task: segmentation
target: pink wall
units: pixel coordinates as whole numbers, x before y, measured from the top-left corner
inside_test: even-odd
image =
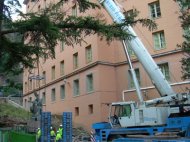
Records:
[[[76,45],[73,47],[65,46],[64,52],[60,52],[60,42],[55,49],[56,55],[56,60],[48,59],[44,64],[42,59],[40,62],[40,74],[41,76],[43,71],[46,71],[46,85],[41,83],[41,88],[35,87],[39,92],[41,96],[44,91],[46,94],[46,106],[44,106],[44,111],[50,111],[54,114],[62,114],[63,111],[73,111],[73,119],[75,126],[82,126],[90,131],[92,122],[106,121],[108,114],[108,108],[106,104],[122,100],[122,90],[130,90],[128,86],[128,65],[126,65],[126,58],[124,54],[122,45],[120,41],[114,40],[109,44],[104,40],[101,41],[97,35],[84,37],[88,43],[83,43],[80,45]],[[182,82],[181,77],[180,60],[182,56],[180,52],[177,52],[176,47],[177,44],[182,42],[182,31],[178,17],[178,6],[171,0],[160,0],[162,17],[154,20],[158,23],[158,29],[152,32],[138,25],[134,29],[152,55],[158,55],[154,58],[157,63],[161,63],[168,62],[171,76],[171,83]],[[148,3],[154,2],[154,0],[118,0],[126,11],[135,8],[141,12],[139,16],[145,18],[149,17],[148,10]],[[160,30],[164,30],[166,41],[166,49],[155,51],[153,47],[153,42],[152,33]],[[153,86],[145,71],[135,58],[133,61],[134,68],[140,68],[141,87],[146,87]],[[102,11],[98,10],[94,11],[90,10],[84,14],[86,15],[90,14],[95,16],[102,15],[98,17],[106,18],[107,22],[112,22],[110,17],[102,8]],[[93,73],[94,89],[90,94],[86,90],[86,77],[89,73]],[[90,44],[92,48],[92,62],[87,64],[85,60],[85,48]],[[73,80],[79,79],[80,85],[80,96],[73,96]],[[157,97],[160,95],[154,89],[150,89],[143,96],[145,100]],[[64,84],[63,78],[67,78],[67,83],[65,83],[65,87],[66,95],[64,100],[61,100],[60,95],[60,86]],[[79,60],[79,69],[73,69],[73,54],[78,52]],[[134,91],[127,93],[126,100],[137,100],[136,93]],[[60,62],[64,60],[65,66],[65,76],[60,76]],[[25,91],[23,100],[27,99],[27,101],[31,95],[33,98],[33,90]],[[40,0],[36,5],[30,2],[29,4],[30,9],[33,5],[35,10],[37,10],[38,5],[44,6],[44,1]],[[56,71],[56,76],[55,80],[51,80],[51,67],[55,65]],[[56,88],[56,101],[51,102],[51,89]],[[188,85],[181,85],[173,87],[176,92],[182,92],[181,88],[184,88]],[[25,70],[23,81],[28,83],[28,71]],[[89,105],[93,105],[93,113],[89,115]],[[75,107],[79,107],[79,116],[75,116]],[[66,6],[67,11],[74,4],[69,3]],[[37,74],[35,69],[31,71]],[[168,51],[174,52],[170,55]],[[161,55],[160,53],[164,53],[166,55]],[[71,11],[67,12],[71,14]]]

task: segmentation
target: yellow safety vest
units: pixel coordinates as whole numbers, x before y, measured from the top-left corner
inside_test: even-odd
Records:
[[[61,136],[62,136],[62,134],[63,128],[59,128],[59,130],[58,130]]]
[[[41,134],[41,130],[38,130],[37,133],[37,138],[40,138]]]
[[[55,132],[53,131],[55,130],[51,130],[50,132],[50,136],[56,136]]]
[[[56,137],[56,141],[63,139],[62,138],[60,133],[57,133]]]

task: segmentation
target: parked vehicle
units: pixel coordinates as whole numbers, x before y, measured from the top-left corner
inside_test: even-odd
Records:
[[[168,142],[172,140],[172,142],[189,142],[190,140],[190,121],[190,93],[175,93],[167,81],[157,65],[154,61],[149,53],[134,31],[131,26],[127,26],[122,29],[130,32],[135,36],[131,41],[123,40],[123,45],[126,56],[129,62],[130,69],[132,77],[133,78],[139,102],[132,101],[126,102],[114,102],[110,105],[108,118],[109,122],[96,123],[92,125],[92,126],[95,131],[95,140],[99,142],[110,141],[133,141],[138,142],[151,141],[157,142],[159,139],[159,142]],[[127,49],[128,44],[129,45],[146,71],[149,76],[160,94],[160,98],[144,101],[141,92],[136,76],[135,72],[130,61]],[[116,23],[122,23],[125,19],[125,17],[117,5],[114,0],[99,0],[104,7]]]

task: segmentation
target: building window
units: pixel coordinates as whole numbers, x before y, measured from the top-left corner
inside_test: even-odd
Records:
[[[29,109],[32,105],[32,97],[29,97]]]
[[[131,16],[132,16],[134,12],[132,8],[131,10],[129,10],[123,13],[125,14],[125,15],[130,17]]]
[[[33,88],[34,90],[35,88],[35,80],[32,81],[33,85],[32,84]]]
[[[25,104],[24,102],[25,105],[25,109],[27,106],[27,99],[25,99]]]
[[[61,99],[65,99],[65,85],[61,85],[60,88],[60,95]]]
[[[43,79],[42,80],[42,84],[45,84],[46,76],[46,72],[44,70],[42,74]]]
[[[189,8],[188,9],[189,5],[188,7],[189,0],[178,0],[177,2],[180,7],[180,9],[184,10],[188,10]]]
[[[75,107],[75,116],[79,116],[79,107]]]
[[[61,61],[60,64],[60,75],[64,75],[65,71],[64,73],[64,65],[65,67],[64,61]]]
[[[55,66],[53,66],[51,70],[51,79],[54,80],[55,78]]]
[[[39,4],[38,8],[38,12],[40,10],[41,6]]]
[[[72,8],[72,16],[77,16],[77,6],[75,4]]]
[[[51,91],[51,100],[53,103],[56,99],[56,91],[54,87]]]
[[[32,79],[30,79],[29,82],[29,89],[32,90]]]
[[[90,74],[86,76],[86,82],[87,88],[87,92],[92,92],[94,90],[93,83],[93,74]]]
[[[61,76],[64,75],[64,61],[61,61],[60,64],[60,74]]]
[[[129,75],[129,88],[131,89],[135,88],[134,82],[131,74],[131,71],[130,70],[128,71]],[[138,68],[134,70],[136,71],[135,72],[139,85],[141,84],[140,79],[140,72]]]
[[[88,63],[92,61],[92,50],[91,46],[86,47],[86,51],[85,49],[86,53],[86,63]]]
[[[79,86],[79,79],[77,79],[73,81],[73,94],[74,96],[78,96],[80,94],[79,89],[80,89]]]
[[[149,4],[150,16],[152,18],[157,18],[161,16],[161,13],[159,1],[154,2]]]
[[[45,106],[46,102],[46,93],[44,91],[42,94],[42,104],[44,104]]]
[[[91,104],[89,105],[88,106],[88,110],[89,114],[93,114],[93,105]]]
[[[27,82],[25,82],[25,91],[26,93],[28,88],[27,87]]]
[[[44,3],[45,7],[46,8],[47,8],[47,4],[46,0],[44,0],[45,5]]]
[[[124,15],[128,18],[126,19],[135,20],[135,16],[137,15],[138,11],[134,9],[130,9],[132,10],[129,10],[125,12],[124,11]]]
[[[186,69],[187,74],[190,74],[190,58],[186,58],[186,66],[185,71]]]
[[[135,57],[135,54],[133,50],[132,49],[131,45],[129,44],[127,44],[127,50],[129,54],[130,57]]]
[[[160,69],[167,81],[170,81],[169,68],[168,63],[164,63],[162,64],[158,64],[158,65]]]
[[[61,41],[60,50],[61,52],[64,51],[65,44],[64,41]]]
[[[78,68],[78,53],[75,53],[73,56],[73,68],[76,69]]]
[[[166,48],[166,45],[164,33],[162,30],[161,32],[159,32],[153,33],[154,45],[154,49],[158,50]]]
[[[40,81],[41,80],[36,80],[36,88],[39,88],[40,87],[40,83],[39,85]]]

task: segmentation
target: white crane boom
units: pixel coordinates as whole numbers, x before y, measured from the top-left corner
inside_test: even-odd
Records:
[[[122,29],[130,33],[135,36],[134,38],[129,41],[130,40],[126,40],[124,41],[132,47],[131,49],[133,50],[139,61],[142,65],[148,74],[152,81],[155,86],[162,97],[165,96],[171,95],[175,95],[174,91],[173,90],[167,81],[159,68],[152,58],[151,56],[141,41],[136,34],[131,26],[127,26]],[[119,7],[117,6],[113,0],[99,0],[99,1],[105,8],[110,15],[116,23],[122,23],[125,21],[125,17],[123,13],[121,12]]]

